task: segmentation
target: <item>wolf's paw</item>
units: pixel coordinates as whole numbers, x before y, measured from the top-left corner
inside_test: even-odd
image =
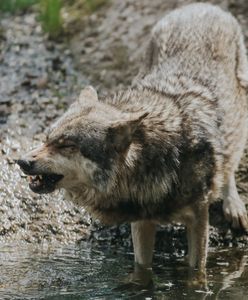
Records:
[[[235,199],[231,198],[232,199],[228,198],[223,202],[223,211],[226,219],[230,222],[232,227],[236,229],[242,229],[248,232],[248,220],[246,208],[244,203],[243,202],[240,198]]]
[[[248,72],[244,73],[240,73],[242,72],[238,73],[238,77],[240,84],[242,87],[247,89],[248,87]]]

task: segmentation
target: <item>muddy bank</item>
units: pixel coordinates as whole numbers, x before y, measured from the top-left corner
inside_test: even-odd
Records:
[[[68,24],[70,39],[66,36],[63,43],[50,42],[43,33],[34,13],[29,13],[23,16],[2,16],[0,23],[0,97],[1,149],[0,172],[0,239],[33,242],[56,241],[63,242],[89,240],[95,245],[112,246],[118,244],[131,247],[130,231],[129,226],[105,227],[97,222],[92,224],[89,217],[84,211],[65,200],[62,193],[38,196],[31,192],[17,167],[13,163],[13,159],[41,142],[44,138],[44,131],[57,117],[61,115],[78,94],[82,87],[89,83],[93,84],[103,94],[127,86],[138,70],[141,56],[151,28],[165,13],[181,5],[193,1],[165,1],[161,0],[147,1],[123,1],[117,0],[110,3],[88,17],[85,16],[75,25],[78,33],[73,32]],[[247,238],[232,232],[222,216],[221,203],[217,203],[211,210],[211,223],[218,227],[211,227],[210,242],[212,246],[225,245],[247,245]],[[169,226],[158,229],[157,246],[167,251],[184,250],[186,246],[185,228],[179,225]],[[245,0],[241,1],[210,1],[231,11],[239,20],[243,28],[248,46],[248,6]],[[244,199],[248,201],[248,151],[246,151],[237,175],[239,191]]]

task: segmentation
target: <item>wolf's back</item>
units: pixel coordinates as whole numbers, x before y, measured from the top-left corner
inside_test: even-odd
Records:
[[[199,3],[180,8],[168,14],[156,24],[152,32],[152,40],[151,44],[152,50],[152,64],[161,66],[169,72],[174,71],[180,72],[184,74],[196,74],[206,72],[210,69],[216,69],[221,63],[221,67],[230,68],[232,73],[235,66],[237,43],[241,33],[240,27],[235,19],[232,15],[223,11],[219,8],[215,6],[207,4]]]
[[[208,4],[199,3],[186,6],[178,9],[170,13],[157,23],[153,29],[150,43],[147,49],[145,66],[136,80],[136,84],[146,88],[155,90],[171,97],[181,106],[181,111],[190,115],[192,120],[197,120],[198,125],[205,128],[212,136],[214,143],[220,144],[221,150],[217,150],[224,157],[224,172],[226,177],[236,169],[245,146],[248,125],[247,120],[247,97],[248,77],[248,64],[243,36],[239,24],[232,15],[215,6]]]

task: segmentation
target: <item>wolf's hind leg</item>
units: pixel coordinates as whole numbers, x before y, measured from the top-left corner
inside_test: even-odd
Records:
[[[237,189],[234,174],[232,174],[229,178],[227,182],[225,184],[223,188],[223,195],[224,199],[223,204],[223,208],[224,214],[226,218],[231,224],[233,228],[240,228],[245,230],[248,231],[248,220],[246,208],[244,203],[240,198]]]
[[[134,251],[135,259],[135,263],[136,263],[145,268],[150,268],[152,263],[153,252],[155,240],[156,226],[157,225],[152,222],[148,221],[140,221],[132,223],[131,224],[131,228],[132,236]]]
[[[241,33],[239,33],[239,37],[237,43],[237,52],[236,56],[237,66],[236,71],[237,69],[237,77],[239,80],[242,87],[247,88],[248,88],[248,62],[243,37]]]

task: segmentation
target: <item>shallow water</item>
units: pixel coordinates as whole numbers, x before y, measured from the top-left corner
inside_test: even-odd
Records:
[[[148,299],[248,299],[248,251],[225,249],[210,252],[208,270],[208,291],[194,287],[189,287],[187,268],[181,255],[171,256],[161,252],[155,253],[153,277],[154,286],[146,289],[135,288],[128,286],[123,287],[123,283],[133,268],[133,254],[122,249],[100,250],[91,248],[88,244],[60,246],[18,244],[1,244],[0,249],[1,274],[0,279],[0,299]]]

